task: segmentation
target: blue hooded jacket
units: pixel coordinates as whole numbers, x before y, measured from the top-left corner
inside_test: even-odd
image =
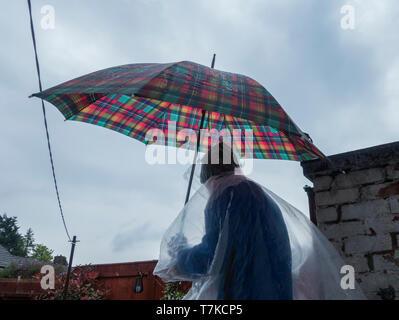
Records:
[[[213,260],[220,234],[227,231],[227,244],[224,254],[220,272],[221,277],[218,286],[218,299],[226,300],[239,299],[289,300],[293,298],[292,288],[291,253],[290,244],[287,229],[280,210],[276,203],[254,182],[247,180],[236,185],[228,187],[218,196],[211,196],[205,210],[205,234],[200,244],[193,247],[180,250],[177,255],[177,267],[178,271],[195,279],[207,273]],[[224,224],[227,212],[229,216],[228,221]]]

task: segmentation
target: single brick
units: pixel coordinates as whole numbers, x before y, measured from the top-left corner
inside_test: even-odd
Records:
[[[397,291],[399,287],[399,272],[395,271],[393,272],[385,273],[382,271],[377,271],[375,272],[370,272],[362,274],[357,274],[357,278],[361,280],[360,285],[363,290],[369,297],[370,292],[374,298],[380,300],[380,297],[376,295],[380,288],[388,288],[391,284]]]
[[[355,273],[362,272],[366,272],[370,271],[367,257],[363,254],[354,254],[351,256],[345,257],[345,263],[354,267],[355,271]]]
[[[372,169],[353,171],[346,174],[340,174],[335,177],[332,187],[338,189],[355,187],[360,185],[379,182],[383,182],[385,179],[385,173],[384,169],[380,168],[370,168]]]
[[[327,190],[330,188],[332,180],[333,180],[331,176],[323,176],[319,177],[316,177],[313,182],[314,186],[314,192]]]
[[[371,200],[375,199],[382,198],[381,194],[381,190],[383,190],[391,184],[389,183],[382,183],[384,184],[379,184],[367,186],[361,188],[361,196],[363,200]]]
[[[394,181],[396,182],[389,183],[387,186],[380,189],[377,195],[379,197],[386,198],[384,197],[399,195],[399,181]]]
[[[391,213],[395,214],[399,214],[399,196],[392,196],[394,197],[390,197],[389,200],[390,209]]]
[[[393,232],[399,232],[399,216],[389,215],[385,216],[366,218],[364,222],[366,229],[368,229],[371,233],[382,234],[387,234]]]
[[[347,222],[332,224],[324,224],[319,226],[319,228],[328,239],[333,239],[337,240],[342,238],[347,237],[358,235],[365,235],[367,231],[363,222],[357,221]]]
[[[317,208],[317,222],[320,223],[337,221],[338,217],[338,213],[336,208],[334,207],[329,207],[327,208]]]
[[[386,169],[387,175],[387,179],[393,179],[391,180],[399,179],[399,163],[396,164],[387,166]]]
[[[341,207],[342,213],[341,220],[360,219],[368,218],[369,217],[373,217],[390,213],[389,202],[383,199],[379,199],[377,200],[367,201],[354,204],[344,205]]]
[[[360,235],[345,239],[345,254],[362,253],[370,253],[383,251],[392,250],[392,243],[391,236],[388,234],[384,235],[370,236],[364,235]]]
[[[327,206],[337,204],[350,203],[354,202],[358,199],[359,195],[359,190],[356,188],[351,188],[353,189],[336,190],[320,192],[315,193],[315,197],[316,205],[319,206]]]
[[[374,271],[385,271],[383,270],[390,271],[399,271],[399,261],[397,262],[396,263],[392,255],[386,254],[379,254],[377,255],[373,255],[372,257],[373,259]]]

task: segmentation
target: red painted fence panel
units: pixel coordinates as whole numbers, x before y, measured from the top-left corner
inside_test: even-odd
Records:
[[[32,280],[20,279],[22,280],[14,279],[0,279],[0,300],[28,300],[33,299],[34,296],[44,291],[41,288],[39,280]]]
[[[148,261],[121,263],[105,264],[91,265],[99,275],[98,279],[109,292],[107,299],[112,300],[159,300],[163,295],[165,284],[160,278],[153,275],[152,273],[158,260],[152,260]],[[140,293],[135,293],[134,288],[136,279],[142,273],[143,285],[143,291]],[[187,292],[191,286],[191,282],[182,282],[180,287],[182,291]]]
[[[163,296],[163,292],[166,284],[158,277],[152,274],[158,260],[151,260],[149,261],[105,264],[89,265],[94,269],[93,271],[98,272],[98,279],[100,283],[109,293],[107,297],[108,300],[158,300]],[[43,291],[40,286],[40,280],[35,280],[0,279],[0,300],[5,299],[34,299],[35,296]],[[134,293],[135,282],[141,273],[143,281],[143,291],[140,293]],[[179,288],[186,293],[191,286],[191,282],[182,282]]]

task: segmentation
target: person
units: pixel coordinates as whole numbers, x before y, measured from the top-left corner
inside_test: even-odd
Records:
[[[359,286],[352,290],[344,290],[341,286],[341,267],[346,264],[332,245],[311,221],[298,210],[266,188],[249,179],[240,173],[238,162],[233,151],[228,145],[221,143],[209,150],[202,161],[199,179],[202,184],[166,231],[162,239],[159,258],[153,274],[165,281],[192,281],[192,287],[183,299],[257,300],[326,299],[364,299],[364,295]]]
[[[176,254],[176,271],[192,278],[200,277],[206,274],[213,260],[220,235],[225,231],[227,239],[223,255],[223,262],[219,271],[219,278],[217,299],[269,299],[292,300],[291,255],[288,233],[280,210],[271,198],[259,187],[253,182],[245,180],[220,190],[216,185],[220,186],[219,182],[234,174],[238,167],[232,150],[221,143],[213,148],[214,153],[208,151],[207,160],[201,166],[200,180],[202,184],[207,184],[210,192],[210,197],[205,209],[205,234],[199,244],[190,248],[180,249]],[[169,245],[173,248],[177,248],[176,242],[185,241],[174,238]],[[216,160],[211,159],[215,152],[219,154]],[[228,221],[225,226],[226,215],[228,215]]]

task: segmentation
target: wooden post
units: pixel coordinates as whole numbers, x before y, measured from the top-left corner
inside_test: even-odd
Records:
[[[79,242],[76,240],[76,236],[73,236],[71,251],[70,256],[68,268],[67,274],[65,282],[64,290],[63,295],[63,300],[65,300],[66,299],[67,293],[69,286],[70,275],[72,266],[74,253],[76,242]]]

